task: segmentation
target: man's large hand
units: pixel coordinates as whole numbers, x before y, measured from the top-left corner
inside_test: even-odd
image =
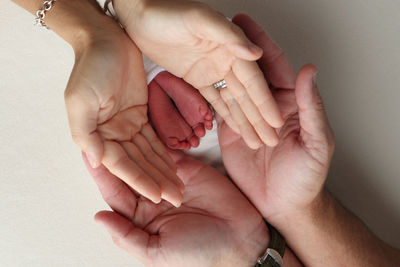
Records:
[[[326,116],[322,101],[315,83],[316,68],[312,65],[307,65],[300,70],[296,80],[289,63],[280,49],[266,34],[260,26],[247,16],[239,15],[233,21],[244,29],[249,38],[264,49],[264,56],[259,63],[271,85],[276,88],[274,95],[285,118],[285,125],[279,130],[280,144],[273,149],[265,147],[254,152],[248,149],[240,138],[220,121],[219,132],[222,153],[225,166],[232,179],[249,198],[268,221],[280,230],[285,237],[288,244],[306,266],[398,266],[400,261],[399,251],[387,245],[374,235],[359,219],[346,209],[323,187],[328,171],[334,148],[334,137]]]
[[[200,91],[235,132],[240,132],[247,144],[254,149],[260,147],[262,143],[273,146],[279,142],[274,128],[282,126],[283,120],[262,73],[254,61],[261,56],[262,51],[248,40],[240,29],[222,15],[202,3],[184,0],[138,0],[134,1],[122,0],[115,0],[114,5],[119,19],[128,33],[144,54],[176,76],[183,78]],[[227,88],[220,91],[214,88],[212,84],[223,79],[227,80]],[[239,109],[230,105],[231,100],[224,91],[228,91],[240,105]]]
[[[295,75],[288,61],[279,47],[270,39],[259,25],[246,15],[238,15],[234,20],[245,32],[250,39],[264,49],[264,56],[259,62],[270,84],[274,88],[274,95],[285,120],[285,124],[279,131],[280,141],[279,145],[273,148],[263,147],[256,151],[249,150],[239,136],[230,130],[223,121],[219,119],[219,136],[224,164],[230,176],[268,221],[279,228],[279,220],[288,214],[296,212],[303,212],[310,207],[321,191],[327,174],[334,146],[333,135],[328,123],[323,107],[321,98],[313,81],[316,73],[316,68],[310,64],[302,68],[295,82]]]
[[[178,206],[182,198],[183,184],[176,175],[176,171],[173,161],[168,155],[166,150],[148,123],[147,110],[147,85],[140,51],[118,25],[108,17],[102,15],[106,21],[99,26],[98,32],[90,36],[90,42],[82,49],[76,50],[76,61],[65,93],[66,103],[72,135],[75,141],[88,156],[92,166],[98,166],[101,162],[113,173],[119,177],[136,190],[153,201],[158,202],[163,198]]]
[[[104,198],[115,212],[103,211],[96,214],[96,221],[104,225],[111,235],[115,243],[143,262],[147,266],[197,266],[201,267],[210,266],[252,266],[268,245],[268,230],[261,216],[249,202],[226,177],[216,170],[181,153],[176,154],[178,174],[184,182],[186,188],[181,208],[176,208],[165,202],[156,205],[143,198],[137,196],[127,185],[107,171],[104,167],[93,169],[87,164],[88,169],[98,186]]]

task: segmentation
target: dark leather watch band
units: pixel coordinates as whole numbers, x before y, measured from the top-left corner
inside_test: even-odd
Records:
[[[282,266],[281,262],[284,254],[285,248],[285,241],[283,237],[274,227],[267,223],[268,228],[270,233],[270,242],[267,250],[262,257],[260,257],[255,267],[280,267]]]
[[[282,267],[279,263],[275,261],[276,260],[269,256],[268,256],[264,262],[265,263],[261,264],[257,263],[256,266],[257,267]]]

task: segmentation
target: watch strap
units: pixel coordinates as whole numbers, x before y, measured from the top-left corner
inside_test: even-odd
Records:
[[[283,263],[282,261],[285,249],[286,244],[284,239],[282,235],[271,225],[268,222],[267,224],[270,234],[270,241],[268,247],[266,251],[258,260],[255,266],[256,267],[281,267]]]

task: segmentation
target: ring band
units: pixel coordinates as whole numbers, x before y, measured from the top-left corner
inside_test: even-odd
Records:
[[[219,90],[227,87],[227,85],[225,79],[221,80],[213,84],[213,85],[215,89],[219,89]]]

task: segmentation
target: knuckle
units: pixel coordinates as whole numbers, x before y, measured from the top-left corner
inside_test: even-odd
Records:
[[[123,169],[120,167],[125,166],[130,163],[131,160],[130,159],[126,154],[121,154],[123,155],[117,155],[116,158],[109,164],[111,165],[110,168],[119,169]]]
[[[221,104],[221,99],[219,98],[214,98],[216,99],[211,99],[210,102],[211,105],[215,108]]]
[[[264,119],[262,117],[258,116],[254,119],[250,116],[250,118],[252,125],[256,128],[258,132],[265,132],[266,123]]]
[[[244,80],[243,79],[242,83],[245,88],[252,88],[255,83],[259,80],[263,80],[265,79],[262,73],[258,72],[256,72],[251,75]]]
[[[336,145],[336,141],[334,135],[334,134],[331,130],[329,131],[328,142],[327,142],[329,150],[333,152],[335,149]]]
[[[112,240],[115,245],[121,248],[122,246],[121,239],[120,238],[112,237]]]
[[[232,107],[234,105],[234,101],[233,98],[229,97],[227,97],[224,95],[222,95],[222,99],[223,103],[225,103],[228,107]]]
[[[152,150],[150,146],[150,144],[147,144],[143,146],[142,149],[143,154],[147,156],[147,155],[151,154]]]
[[[129,154],[134,158],[140,159],[142,155],[139,149],[135,145],[130,142],[123,142],[123,148],[127,151],[129,151]]]
[[[248,97],[246,93],[245,92],[241,94],[236,97],[236,100],[239,105],[243,105],[248,101]]]
[[[67,89],[64,91],[64,99],[68,113],[69,113],[72,111],[76,111],[77,106],[78,107],[81,107],[82,97],[77,90]]]
[[[142,182],[147,178],[145,174],[142,172],[140,172],[140,173],[132,177],[130,184],[130,185],[134,190],[136,187],[137,186],[134,186]]]
[[[143,153],[145,158],[147,159],[151,158],[154,154],[154,152],[150,146],[151,145],[145,145],[147,146],[143,146],[142,150],[142,154]]]
[[[335,147],[335,141],[331,134],[330,130],[329,132],[324,133],[324,136],[320,141],[319,145],[317,145],[321,151],[325,151],[323,152],[328,155],[332,155]]]
[[[315,102],[315,110],[323,112],[325,112],[325,109],[323,101],[321,97],[319,96],[317,96]]]
[[[148,143],[149,141],[150,146],[147,146],[147,149],[146,153],[152,153],[153,151],[151,147],[154,146],[152,147],[158,146],[163,143],[159,140],[157,136],[152,136],[148,138]]]
[[[244,34],[241,28],[234,24],[235,23],[230,23],[230,29],[235,35],[239,35],[240,37],[244,36]]]
[[[257,101],[257,99],[255,99],[256,105],[259,109],[262,107],[267,106],[271,106],[268,104],[272,102],[270,101],[274,101],[271,95],[267,94],[264,94],[262,98],[262,99]]]
[[[116,198],[121,195],[124,189],[124,184],[122,183],[118,183],[118,186],[114,189],[112,193],[103,196],[103,199],[108,203],[112,200]]]
[[[81,134],[75,132],[71,132],[71,136],[73,141],[79,146],[82,148],[82,138]]]
[[[187,8],[186,13],[187,14],[191,17],[198,18],[206,18],[209,14],[209,7],[205,4],[201,2],[197,2],[196,5],[191,5],[191,6]]]
[[[228,88],[222,88],[220,91],[221,98],[225,101],[228,101],[232,99],[232,96],[227,89]]]
[[[247,121],[242,118],[238,118],[235,120],[241,132],[241,133],[246,132],[245,129],[252,128],[248,123]]]
[[[71,89],[72,88],[67,88],[64,92],[64,98],[67,102],[68,101],[72,99],[76,96],[76,92],[75,94],[76,91]]]

